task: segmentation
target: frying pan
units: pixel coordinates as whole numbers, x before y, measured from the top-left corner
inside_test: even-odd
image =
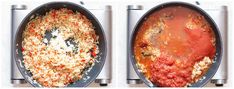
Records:
[[[31,75],[30,71],[26,70],[23,61],[23,57],[21,47],[22,49],[22,44],[21,44],[23,40],[22,35],[24,31],[27,24],[30,20],[33,15],[38,15],[42,16],[44,15],[52,9],[56,9],[65,8],[69,9],[75,12],[77,11],[84,15],[85,16],[90,20],[94,27],[95,32],[99,37],[98,42],[99,40],[98,48],[99,46],[99,52],[97,55],[97,61],[95,61],[95,65],[86,73],[83,75],[82,79],[78,80],[73,83],[70,84],[66,87],[83,87],[87,86],[93,81],[94,81],[102,69],[103,66],[105,62],[106,52],[106,39],[102,27],[94,15],[86,9],[85,8],[73,3],[67,2],[49,2],[51,3],[47,3],[40,6],[31,11],[23,20],[19,26],[17,31],[16,34],[14,42],[14,51],[15,49],[14,56],[15,60],[18,67],[18,68],[25,79],[25,80],[33,86],[35,87],[39,87],[43,86],[41,85],[34,80],[32,78],[32,73]]]
[[[205,19],[207,20],[214,32],[216,40],[216,54],[214,59],[214,62],[210,67],[206,73],[203,77],[205,79],[202,79],[188,86],[193,87],[201,87],[205,85],[214,75],[218,69],[219,66],[221,61],[222,51],[223,48],[222,43],[223,45],[221,38],[219,30],[212,18],[204,11],[200,8],[194,5],[188,3],[182,2],[167,2],[169,3],[164,3],[154,7],[144,14],[139,20],[135,26],[134,30],[133,28],[133,32],[131,35],[129,48],[131,57],[131,59],[130,59],[135,71],[140,78],[147,86],[152,87],[157,87],[157,85],[152,83],[150,80],[146,79],[146,78],[143,73],[139,71],[139,69],[136,65],[137,62],[136,61],[134,54],[134,45],[137,33],[138,33],[140,27],[143,23],[145,20],[145,18],[147,18],[153,13],[167,7],[174,6],[180,6],[188,8],[198,12],[199,13],[204,16]]]

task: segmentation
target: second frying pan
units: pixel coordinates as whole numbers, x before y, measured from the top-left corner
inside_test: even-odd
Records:
[[[139,67],[136,65],[137,63],[136,59],[134,55],[134,45],[137,34],[141,26],[148,17],[149,19],[149,16],[155,12],[156,12],[167,7],[175,6],[179,6],[188,8],[193,10],[204,16],[204,17],[208,22],[213,30],[213,31],[215,35],[216,41],[216,46],[215,44],[216,50],[216,54],[214,60],[215,61],[210,67],[206,73],[205,73],[203,77],[204,79],[198,81],[190,85],[192,87],[201,87],[205,85],[214,75],[218,69],[219,66],[221,61],[222,51],[223,47],[222,46],[222,42],[219,30],[215,23],[209,15],[204,11],[200,8],[191,4],[186,3],[182,2],[168,2],[170,3],[166,3],[158,5],[154,7],[144,14],[140,19],[135,26],[134,30],[133,28],[133,33],[131,34],[130,41],[129,49],[128,49],[130,53],[131,57],[131,59],[130,59],[134,68],[134,69],[141,80],[143,80],[146,85],[150,87],[156,87],[159,85],[153,84],[150,80],[149,81],[141,71],[140,73]]]

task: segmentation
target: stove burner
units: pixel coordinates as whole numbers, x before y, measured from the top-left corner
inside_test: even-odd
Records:
[[[101,72],[98,76],[95,81],[95,83],[99,83],[101,85],[105,85],[107,86],[111,81],[111,67],[112,63],[111,54],[112,49],[111,48],[111,33],[112,29],[111,16],[112,10],[111,6],[107,5],[102,7],[98,7],[86,6],[88,7],[83,6],[92,12],[99,21],[101,24],[105,33],[107,40],[108,47],[107,48],[107,54],[108,52],[105,63],[106,62]],[[19,25],[24,18],[32,9],[33,8],[38,6],[41,4],[34,4],[32,5],[27,4],[23,5],[12,5],[11,11],[12,21],[11,40],[11,79],[11,83],[15,85],[21,84],[25,84],[27,83],[19,71],[16,65],[13,55],[14,50],[13,49],[14,40],[18,25]],[[51,38],[51,34],[49,33],[47,33],[47,37],[50,38]],[[78,4],[80,3],[80,5],[84,5],[84,2],[80,1],[82,2],[77,2]],[[66,41],[71,43],[73,42],[70,38]]]
[[[208,6],[206,7],[199,5],[202,3],[196,2],[195,3],[200,6],[197,6],[203,8],[213,19],[216,23],[219,28],[223,42],[224,47],[222,59],[221,63],[218,70],[212,79],[211,82],[217,86],[223,86],[223,84],[225,84],[227,80],[227,60],[227,6],[220,6],[212,7]],[[148,5],[129,5],[127,9],[128,9],[127,14],[128,12],[128,45],[129,47],[130,40],[130,36],[134,27],[143,14],[147,12],[149,9],[153,7],[152,5],[151,7]],[[128,54],[127,65],[127,83],[130,84],[139,84],[143,83],[137,75],[130,61],[131,56]],[[126,52],[128,53],[130,52]]]

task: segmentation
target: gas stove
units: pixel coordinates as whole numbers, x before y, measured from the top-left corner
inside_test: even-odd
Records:
[[[102,70],[94,82],[100,84],[100,86],[107,86],[111,81],[112,76],[111,75],[112,70],[111,69],[112,62],[111,55],[111,44],[112,20],[112,10],[111,6],[107,5],[100,6],[96,5],[87,5],[83,2],[73,2],[76,3],[82,6],[87,9],[98,19],[102,26],[104,30],[106,36],[107,42],[107,54],[105,64]],[[12,21],[11,26],[11,48],[12,48],[11,53],[11,82],[15,87],[20,86],[23,84],[29,85],[30,86],[24,79],[24,78],[19,71],[14,60],[13,55],[13,43],[17,29],[17,28],[26,15],[35,8],[45,3],[38,4],[40,3],[26,4],[20,4],[16,3],[18,4],[13,4],[11,8],[11,18],[12,16],[11,23]]]
[[[217,25],[220,31],[222,39],[224,44],[223,43],[224,48],[223,53],[222,60],[218,70],[214,76],[208,84],[215,84],[215,86],[223,86],[227,81],[227,73],[228,75],[227,67],[228,65],[227,60],[228,62],[227,55],[227,17],[227,6],[213,6],[209,5],[203,6],[198,2],[194,2],[196,3],[191,3],[201,8],[207,13],[208,13],[215,22]],[[141,4],[143,5],[128,5],[127,9],[128,21],[128,42],[128,44],[130,40],[130,36],[133,31],[133,29],[137,22],[147,11],[153,7],[152,5],[145,5]],[[138,85],[143,84],[143,83],[136,73],[130,61],[131,56],[130,54],[126,54],[128,55],[127,62],[127,82],[129,85],[133,85],[137,84]],[[128,51],[127,53],[129,53]]]

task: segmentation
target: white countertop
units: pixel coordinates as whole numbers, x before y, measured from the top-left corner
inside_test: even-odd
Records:
[[[127,54],[126,52],[127,46],[126,42],[127,38],[127,5],[135,4],[148,5],[153,5],[155,1],[153,0],[121,0],[115,1],[117,0],[101,0],[97,1],[95,0],[87,0],[87,2],[100,4],[107,5],[112,5],[113,24],[112,39],[112,54],[113,52],[112,60],[113,64],[112,62],[112,82],[108,87],[145,87],[145,85],[144,84],[138,85],[128,85],[126,79],[126,66]],[[0,65],[1,63],[0,70],[1,68],[0,75],[0,83],[1,87],[8,88],[14,87],[13,86],[10,82],[10,33],[11,29],[10,27],[11,23],[10,16],[10,8],[12,3],[33,3],[29,1],[31,0],[12,0],[10,1],[0,1],[0,16],[1,20],[0,27],[0,42],[1,40],[0,47],[0,60],[1,58]],[[226,5],[227,5],[229,9],[228,14],[229,18],[228,27],[229,25],[228,38],[228,70],[228,83],[223,86],[226,87],[234,87],[234,77],[230,76],[234,74],[234,72],[232,68],[234,68],[234,61],[231,59],[234,59],[233,50],[234,40],[234,28],[233,23],[232,25],[234,18],[233,20],[234,11],[230,8],[234,8],[234,1],[223,0],[217,1],[219,0],[213,1],[215,0],[196,0],[198,1],[205,2],[209,5],[219,4]],[[97,84],[93,84],[90,86],[94,87],[98,85]],[[40,1],[46,2],[49,0],[42,0]],[[207,86],[214,86],[209,84],[208,84]],[[24,86],[29,86],[27,85],[21,85]],[[50,0],[53,1],[55,0]],[[193,2],[195,1],[190,1]],[[32,2],[35,3],[37,2]]]

